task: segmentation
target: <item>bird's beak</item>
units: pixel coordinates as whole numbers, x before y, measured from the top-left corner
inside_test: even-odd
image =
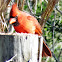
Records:
[[[9,23],[12,24],[16,22],[16,19],[14,18],[10,18]]]

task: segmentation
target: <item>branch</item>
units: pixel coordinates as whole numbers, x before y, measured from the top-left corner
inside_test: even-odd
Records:
[[[21,10],[23,10],[24,6],[24,1],[26,0],[23,0]]]
[[[24,6],[24,4],[25,0],[19,0],[18,5],[19,5],[19,9],[22,10],[23,10]],[[20,7],[20,5],[21,5],[21,6]]]
[[[11,0],[7,0],[5,1],[4,1],[0,9],[1,12],[2,10],[2,12],[6,9],[8,5]],[[4,8],[4,9],[3,10],[3,8]]]
[[[36,15],[37,5],[37,0],[35,0],[35,13]]]
[[[40,25],[41,23],[42,30],[44,26],[50,15],[53,10],[53,9],[55,5],[59,0],[48,0],[48,4],[46,10],[44,12],[41,16]]]
[[[53,31],[52,29],[53,33],[53,37],[52,35],[53,40],[52,43],[52,48],[54,52],[54,44],[55,46],[54,41],[54,36],[55,38],[54,33],[55,29],[54,25],[55,27],[56,15],[56,11],[54,12],[54,16],[53,27]]]
[[[52,27],[54,27],[59,30],[61,30],[62,28],[62,27],[58,28],[60,27],[52,26],[49,22],[45,22]]]
[[[0,31],[4,32],[4,30],[6,27],[8,31],[7,25],[5,21],[4,14],[3,14],[7,8],[9,3],[10,3],[11,0],[0,0],[0,20],[1,18],[0,24],[1,28],[0,26]]]
[[[57,62],[58,62],[58,60],[53,52],[52,51],[52,55],[56,61]]]
[[[60,56],[62,52],[62,49],[61,48],[58,58],[58,62],[60,57]]]
[[[55,9],[62,15],[62,11],[60,11],[55,5]]]
[[[30,7],[30,4],[28,0],[27,1],[27,3],[31,16],[32,14],[35,18],[35,15]]]

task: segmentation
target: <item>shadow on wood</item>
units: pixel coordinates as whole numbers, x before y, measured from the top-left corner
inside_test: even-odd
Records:
[[[26,34],[26,33],[24,34],[24,33],[21,33],[21,34],[17,33],[18,34],[8,35],[8,34],[2,34],[2,35],[0,35],[0,62],[10,62],[10,61],[13,61],[13,62],[27,62],[28,60],[29,62],[41,62],[41,55],[42,55],[42,45],[40,43],[42,43],[43,44],[42,42],[40,42],[40,41],[43,41],[41,38],[41,37],[39,37],[38,35],[34,35],[34,34]],[[40,49],[39,56],[38,56],[38,47],[39,47],[39,44],[41,49]],[[39,61],[37,60],[38,58],[39,57]],[[40,39],[40,41],[39,40]],[[40,43],[39,43],[40,42]]]

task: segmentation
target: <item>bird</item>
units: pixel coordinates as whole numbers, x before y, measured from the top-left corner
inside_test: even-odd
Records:
[[[10,18],[9,23],[12,24],[16,32],[21,33],[27,33],[36,34],[40,36],[42,35],[42,31],[41,26],[36,18],[28,13],[23,11],[19,10],[16,3],[15,2],[12,6],[10,13]],[[50,56],[51,58],[52,54],[50,50],[44,41],[43,42],[43,46],[42,57],[46,56],[44,57]]]

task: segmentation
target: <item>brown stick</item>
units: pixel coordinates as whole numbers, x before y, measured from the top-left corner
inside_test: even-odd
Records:
[[[20,8],[18,9],[22,10],[24,9],[24,4],[25,0],[20,1],[20,0],[19,1],[19,6],[20,4],[22,5],[18,7]]]
[[[8,1],[4,1],[3,4],[0,5],[2,5],[0,9],[0,12],[4,12],[8,5],[11,0],[6,0]],[[3,8],[4,8],[4,9],[3,10]]]
[[[42,15],[41,14],[41,18],[40,23],[42,28],[41,28],[42,30],[44,26],[50,15],[53,10],[53,9],[55,5],[59,0],[48,0],[48,4],[46,9]]]

